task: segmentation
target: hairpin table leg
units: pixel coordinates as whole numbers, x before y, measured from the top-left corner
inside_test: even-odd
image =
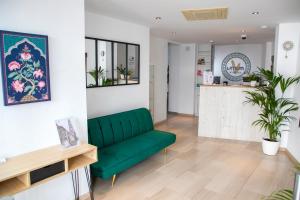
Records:
[[[75,200],[79,200],[79,194],[80,196],[79,187],[79,174],[78,170],[73,171],[75,172],[71,172],[73,185],[74,194],[75,196]],[[86,167],[84,167],[86,177],[89,189],[90,197],[91,200],[94,200],[93,192],[92,187],[90,174],[89,169],[86,165]]]
[[[94,200],[93,192],[91,179],[89,170],[87,166],[85,168],[84,166],[87,181],[89,189],[90,196],[91,200]]]
[[[75,198],[75,200],[79,200],[79,175],[78,170],[73,171],[75,172],[71,172],[72,177],[73,187]]]

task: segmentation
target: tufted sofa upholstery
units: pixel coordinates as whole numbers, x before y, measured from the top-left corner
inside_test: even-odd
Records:
[[[144,160],[154,154],[170,145],[176,141],[176,136],[175,134],[162,131],[154,130],[153,123],[149,110],[145,108],[142,108],[129,111],[106,116],[99,117],[88,120],[88,129],[89,143],[98,147],[98,162],[91,166],[92,175],[103,179],[107,179],[119,173]]]

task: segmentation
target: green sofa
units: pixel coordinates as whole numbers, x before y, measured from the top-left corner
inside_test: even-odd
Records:
[[[115,175],[121,172],[146,159],[156,153],[164,149],[176,141],[176,136],[175,134],[157,130],[154,130],[153,122],[149,110],[145,108],[141,108],[125,112],[89,119],[88,120],[88,135],[89,143],[98,147],[98,162],[91,165],[91,170],[92,176],[106,179],[113,177],[114,182]]]

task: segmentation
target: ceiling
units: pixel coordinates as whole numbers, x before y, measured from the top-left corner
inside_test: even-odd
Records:
[[[132,22],[150,27],[151,34],[177,42],[188,43],[208,43],[211,39],[217,44],[252,43],[257,43],[269,41],[274,39],[276,24],[287,22],[300,22],[300,0],[85,0],[85,6],[87,11],[120,19]],[[180,10],[188,9],[211,8],[216,7],[228,7],[228,18],[225,20],[186,21]],[[242,29],[247,35],[247,40],[241,40]],[[261,27],[263,25],[269,26],[263,30]],[[260,13],[257,15],[252,15],[256,11]],[[161,17],[161,20],[155,20],[156,17]]]

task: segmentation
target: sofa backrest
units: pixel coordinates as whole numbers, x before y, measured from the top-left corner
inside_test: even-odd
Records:
[[[151,115],[148,109],[144,108],[139,108],[141,109],[137,109],[129,111],[95,118],[91,119],[88,119],[88,133],[89,143],[98,147],[99,148],[109,146],[113,144],[118,143],[129,138],[145,133],[149,131],[153,130],[153,123]]]

